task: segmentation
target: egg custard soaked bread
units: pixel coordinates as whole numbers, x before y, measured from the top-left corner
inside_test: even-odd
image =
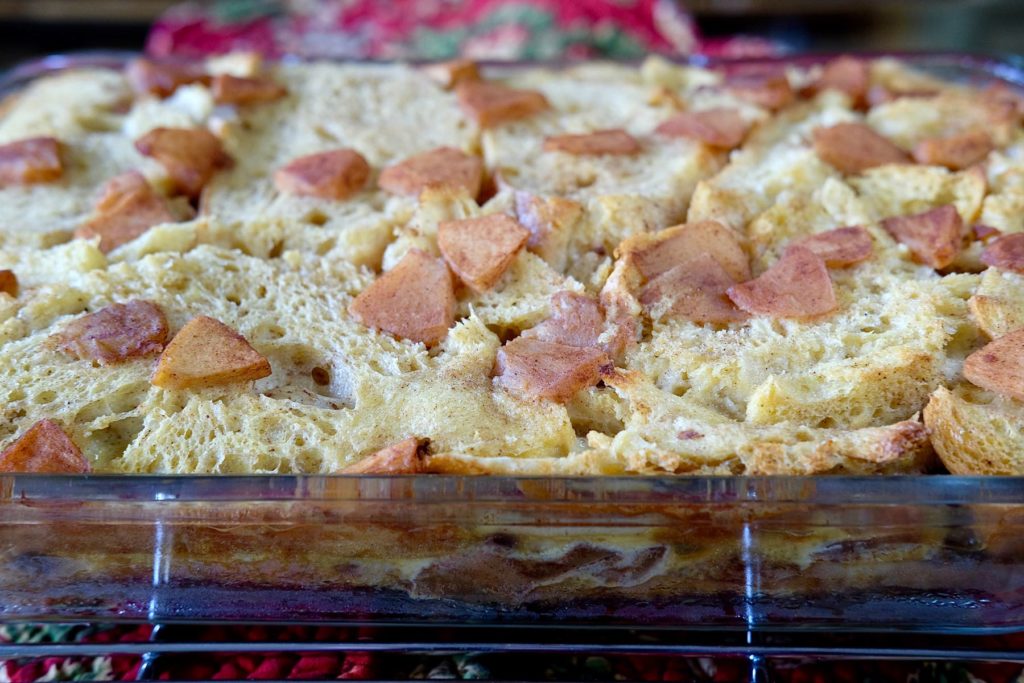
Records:
[[[41,79],[7,102],[0,124],[0,470],[132,473],[793,474],[930,472],[1024,474],[1024,309],[1022,105],[1015,93],[936,81],[890,60],[841,59],[806,69],[727,73],[650,59],[638,68],[605,64],[482,71],[470,63],[435,65],[265,64],[246,54],[198,64],[134,62],[122,72],[80,70]]]

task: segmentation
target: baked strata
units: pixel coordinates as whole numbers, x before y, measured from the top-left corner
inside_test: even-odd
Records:
[[[468,62],[438,65],[264,64],[249,55],[233,55],[198,65],[134,61],[123,73],[81,70],[40,79],[8,103],[0,120],[0,440],[3,471],[155,473],[784,474],[927,472],[945,468],[956,473],[1024,474],[1024,308],[1024,143],[1021,102],[1013,91],[938,81],[891,60],[839,59],[813,68],[731,73],[649,60],[638,68],[607,64],[483,71]]]

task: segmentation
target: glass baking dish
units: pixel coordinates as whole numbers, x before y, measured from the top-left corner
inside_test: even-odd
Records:
[[[13,476],[0,476],[0,621],[281,621],[310,623],[451,624],[631,627],[746,631],[794,629],[827,631],[896,630],[953,633],[995,633],[1024,630],[1024,479],[946,476],[894,477],[663,477],[537,478],[421,476]],[[1020,60],[944,54],[898,55],[911,64],[947,78],[1024,85]],[[56,56],[21,66],[0,79],[0,91],[7,93],[41,75],[77,66],[119,66],[126,55],[103,53],[79,56]],[[740,68],[820,61],[828,55],[737,61],[692,59],[701,66]]]
[[[767,628],[886,629],[991,632],[1024,628],[1024,478],[900,477],[527,478],[422,476],[74,477],[24,475],[0,478],[0,618],[8,620],[210,620],[581,625],[748,629]]]

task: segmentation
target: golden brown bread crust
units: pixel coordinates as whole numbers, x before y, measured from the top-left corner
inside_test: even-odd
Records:
[[[933,394],[924,412],[924,419],[931,433],[932,441],[943,463],[950,472],[956,474],[1024,475],[1024,410],[1018,401],[997,396],[964,383],[952,389],[940,388]]]

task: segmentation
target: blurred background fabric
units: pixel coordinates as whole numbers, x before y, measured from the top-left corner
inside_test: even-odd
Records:
[[[638,57],[647,52],[691,53],[696,48],[696,32],[687,14],[672,0],[577,0],[568,3],[555,0],[396,0],[389,2],[358,0],[311,2],[307,0],[267,0],[256,2],[187,3],[167,11],[154,27],[146,47],[153,54],[191,55],[242,49],[256,50],[271,56],[292,55],[307,57],[394,59],[443,59],[461,55],[478,59],[518,59],[591,58],[598,55],[616,58]]]
[[[258,51],[270,56],[290,55],[308,58],[389,59],[445,59],[461,56],[477,59],[535,60],[604,58],[629,59],[652,53],[679,54],[708,53],[749,56],[775,53],[782,47],[773,41],[750,36],[731,36],[716,40],[701,40],[691,16],[677,0],[439,0],[394,0],[384,3],[369,0],[264,0],[256,2],[223,1],[210,3],[187,3],[171,8],[154,24],[146,49],[154,55],[196,56],[241,49]]]
[[[138,49],[145,44],[154,54],[199,55],[237,49],[256,49],[266,54],[358,58],[446,58],[460,53],[479,58],[540,59],[590,57],[628,58],[651,52],[753,55],[782,51],[941,50],[1023,53],[1024,49],[1024,0],[566,0],[392,0],[208,0],[177,3],[165,0],[0,0],[0,67],[43,54],[88,49]]]

